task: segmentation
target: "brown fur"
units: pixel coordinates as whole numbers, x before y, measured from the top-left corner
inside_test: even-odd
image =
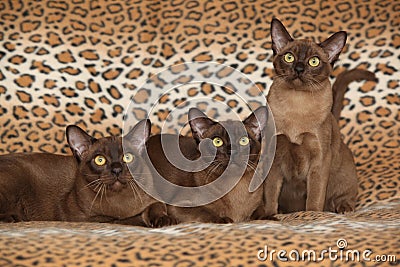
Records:
[[[198,150],[200,146],[204,145],[206,156],[208,151],[207,142],[217,136],[223,140],[224,145],[218,148],[216,157],[211,165],[203,170],[196,172],[188,172],[179,169],[170,164],[161,148],[161,135],[151,137],[148,142],[148,148],[149,155],[158,172],[166,179],[176,184],[189,187],[204,185],[218,179],[227,166],[232,151],[237,151],[237,156],[232,157],[238,160],[238,164],[247,164],[241,161],[241,148],[237,143],[230,142],[225,129],[231,129],[236,139],[247,134],[250,140],[250,157],[248,165],[243,175],[236,186],[228,193],[219,199],[209,204],[198,207],[179,207],[168,205],[168,213],[180,222],[188,222],[192,221],[221,223],[247,221],[256,208],[262,203],[263,190],[260,186],[255,192],[249,192],[249,185],[254,173],[258,160],[261,146],[260,142],[261,134],[260,132],[265,126],[267,119],[267,109],[263,107],[256,111],[259,115],[252,114],[243,123],[238,121],[221,122],[217,123],[210,119],[200,111],[196,109],[191,109],[189,113],[189,120],[194,138],[181,136],[179,140],[182,153],[190,160],[198,159],[200,155]],[[240,132],[243,124],[246,129],[246,133]],[[164,138],[173,138],[176,136],[171,136],[165,135]],[[256,116],[262,120],[258,125]]]
[[[338,32],[319,45],[307,40],[293,40],[279,20],[273,19],[271,27],[274,55],[274,65],[276,74],[268,96],[268,101],[275,119],[277,134],[277,148],[275,158],[265,184],[265,209],[266,215],[273,215],[279,211],[283,213],[304,210],[343,212],[354,210],[357,191],[357,180],[355,166],[351,152],[343,142],[341,138],[337,122],[331,112],[333,99],[329,76],[332,70],[332,65],[337,58],[345,43],[346,37],[345,32]],[[308,63],[309,57],[318,56],[320,63],[317,67],[311,67]],[[288,63],[282,59],[287,52],[291,52],[295,58],[294,62]]]
[[[130,218],[130,223],[142,225],[151,223],[142,219],[140,214],[144,211],[144,216],[151,211],[144,210],[156,201],[150,197],[136,185],[123,159],[122,142],[122,137],[106,137],[97,140],[87,134],[77,126],[68,126],[67,131],[67,138],[74,156],[65,156],[50,154],[33,153],[27,154],[12,154],[1,156],[0,161],[0,212],[2,221],[21,221],[44,220],[107,222],[114,222],[138,215],[138,218]],[[141,147],[145,147],[144,143],[148,136],[150,127],[148,122],[142,121],[127,135],[132,144],[127,150],[135,155],[135,160],[130,164],[134,164],[138,174],[147,172],[146,165],[141,162]],[[103,166],[96,166],[93,159],[98,155],[104,155],[108,162]]]

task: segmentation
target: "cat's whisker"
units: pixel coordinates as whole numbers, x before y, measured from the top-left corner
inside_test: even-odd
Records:
[[[275,79],[279,79],[277,80],[285,79],[289,78],[289,75],[278,75],[273,78]]]
[[[198,165],[196,165],[196,169],[199,170],[204,170],[204,168],[211,167],[215,162],[216,161],[212,161],[208,162],[200,162],[200,164]]]
[[[132,182],[133,189],[134,187],[137,193],[137,195],[139,198],[140,203],[143,204],[143,201],[141,195],[139,191],[141,189],[139,189],[137,184],[134,182]]]
[[[100,174],[84,174],[84,176],[92,178],[90,177],[97,177],[102,178],[107,176],[109,175],[103,174],[98,175]]]
[[[111,205],[111,203],[110,203],[108,198],[107,195],[107,188],[108,188],[106,185],[104,192],[105,200],[107,204]]]
[[[278,75],[273,78],[274,80],[274,82],[282,83],[286,81],[285,80],[289,78],[289,75]]]
[[[252,162],[248,162],[248,165],[254,168],[255,170],[257,168],[258,164]]]
[[[215,162],[206,162],[201,165],[195,167],[197,168],[199,168],[203,169],[207,167],[211,167]]]
[[[247,166],[248,167],[253,171],[256,173],[256,169],[252,166],[250,164],[246,164]]]
[[[99,189],[102,185],[102,183],[100,182],[97,184],[96,185],[93,189],[93,191],[98,191]]]
[[[102,184],[101,185],[98,191],[99,193],[99,202],[101,211],[103,211],[102,206],[102,198],[103,190],[105,186],[106,185]]]
[[[99,182],[101,182],[101,181],[100,177],[99,179],[94,180],[88,183],[86,186],[90,186]]]
[[[206,178],[205,183],[207,184],[209,180],[210,176],[210,174],[212,174],[216,169],[222,165],[222,163],[220,162],[214,162],[217,163],[217,164],[211,167],[206,174]]]
[[[247,165],[253,172],[254,170],[254,174],[258,174],[259,172],[257,170],[257,165],[255,166],[253,166],[251,162],[248,162]]]
[[[132,185],[132,182],[130,181],[129,180],[128,184],[133,194],[133,198],[134,197],[137,195],[138,195],[134,189]]]
[[[101,190],[98,190],[95,195],[91,203],[89,210],[89,214],[91,214],[92,209],[97,198],[100,193]],[[99,186],[101,187],[104,185],[102,184]]]
[[[95,191],[100,190],[101,186],[103,186],[104,182],[100,179],[98,179],[99,181],[93,189]]]
[[[94,189],[95,191],[97,187],[101,184],[101,180],[99,179],[97,179],[89,183],[82,187],[79,191],[80,192],[86,189],[86,188],[90,188],[91,186],[95,186]]]
[[[103,202],[103,195],[105,195],[107,186],[104,184],[103,185],[101,189],[100,200],[100,209],[102,213],[104,213],[103,204],[102,206]]]
[[[138,196],[139,198],[140,203],[141,203],[142,205],[143,201],[139,192],[139,188],[137,188],[137,186],[134,180],[133,179],[128,182],[130,187],[131,188],[134,195],[134,196]]]

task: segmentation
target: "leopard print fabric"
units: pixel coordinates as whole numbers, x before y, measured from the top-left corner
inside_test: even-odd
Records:
[[[160,229],[152,229],[106,224],[46,222],[35,222],[12,224],[0,224],[2,249],[0,253],[0,265],[6,267],[19,265],[28,266],[179,266],[328,266],[346,266],[352,264],[370,266],[387,266],[396,262],[380,262],[379,260],[392,255],[399,255],[399,235],[400,205],[398,201],[355,212],[346,216],[330,213],[300,212],[280,217],[280,222],[257,221],[232,225],[208,224],[195,223],[178,225]],[[274,256],[263,261],[258,259],[258,251],[266,247],[271,251],[287,250],[287,252],[296,251],[315,250],[319,257],[314,261],[305,260],[284,262]],[[347,261],[338,254],[336,262],[331,262],[328,255],[318,260],[323,249],[338,250],[337,241],[345,239],[347,243],[345,251],[357,251],[361,254],[368,250],[373,251],[365,258],[371,261]]]
[[[399,5],[397,1],[298,1],[202,1],[198,0],[132,1],[83,0],[65,1],[14,1],[0,1],[0,153],[31,152],[70,153],[65,140],[65,127],[69,124],[77,124],[97,137],[121,134],[124,116],[133,95],[140,104],[153,97],[161,97],[150,115],[154,125],[152,130],[155,134],[174,108],[194,97],[205,97],[223,102],[242,116],[246,116],[247,112],[226,88],[203,82],[196,87],[181,88],[169,95],[143,90],[143,85],[150,81],[158,86],[164,82],[157,74],[172,65],[195,61],[217,62],[243,72],[256,85],[243,93],[250,99],[256,99],[259,92],[266,96],[273,76],[269,23],[274,16],[280,18],[295,38],[311,38],[319,42],[338,30],[346,30],[349,36],[347,44],[336,65],[332,79],[346,69],[363,68],[375,72],[379,82],[354,82],[349,86],[340,124],[344,139],[354,154],[359,178],[359,194],[355,213],[343,215],[309,212],[303,212],[282,216],[280,222],[256,222],[234,225],[216,225],[190,224],[155,230],[109,225],[54,223],[27,223],[1,225],[0,242],[0,266],[26,265],[57,266],[95,265],[142,266],[165,264],[179,266],[237,266],[270,265],[270,262],[258,262],[256,252],[265,245],[275,249],[290,248],[325,248],[341,237],[347,239],[350,248],[372,249],[375,253],[400,254],[399,248],[400,114],[399,76],[400,40]],[[144,117],[144,111],[138,108],[134,110],[137,118]],[[218,119],[221,114],[212,108],[211,116]],[[373,266],[388,263],[370,262]]]

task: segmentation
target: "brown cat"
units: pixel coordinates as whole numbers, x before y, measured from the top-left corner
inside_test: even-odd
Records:
[[[139,175],[147,174],[149,171],[141,156],[145,148],[145,143],[150,133],[150,121],[142,120],[125,136],[128,146],[124,155],[122,148],[122,137],[108,137],[97,139],[87,134],[77,126],[68,126],[66,131],[67,139],[74,156],[68,156],[40,153],[18,154],[12,154],[0,156],[0,212],[2,221],[20,221],[47,220],[105,222],[114,222],[140,214],[137,218],[130,218],[129,223],[143,225],[150,225],[155,223],[149,221],[148,215],[151,211],[152,203],[156,202],[137,186],[127,168],[127,164],[133,165],[132,169]],[[153,204],[156,209],[158,204]]]
[[[279,211],[285,213],[304,210],[329,211],[341,213],[354,210],[357,193],[357,179],[355,166],[351,152],[341,139],[336,119],[331,112],[333,99],[331,86],[329,79],[333,64],[337,59],[346,41],[346,33],[342,31],[334,34],[322,43],[317,44],[309,40],[293,40],[281,22],[274,18],[271,24],[272,46],[274,54],[274,66],[276,74],[268,96],[268,101],[275,119],[277,134],[277,148],[274,162],[264,185],[265,193],[265,209],[266,215],[275,214]]]
[[[168,146],[176,136],[170,135],[160,135],[152,136],[148,142],[148,153],[158,173],[167,180],[175,184],[188,187],[199,187],[210,183],[218,179],[233,179],[238,178],[239,182],[235,185],[231,191],[211,203],[197,207],[179,207],[168,204],[168,214],[176,218],[178,222],[188,222],[193,221],[222,223],[247,221],[255,210],[262,202],[263,190],[261,186],[253,192],[249,192],[249,185],[257,166],[261,147],[261,137],[268,118],[268,112],[266,107],[260,107],[243,121],[230,121],[216,122],[212,120],[199,110],[195,108],[189,110],[189,121],[193,137],[180,137],[179,142],[183,155],[190,160],[200,159],[200,149],[202,156],[199,161],[197,167],[204,165],[211,159],[211,164],[203,170],[197,171],[182,170],[172,165],[166,157],[161,144],[161,138],[165,138],[162,143],[168,144],[164,148],[168,150]],[[227,171],[227,175],[220,177],[228,168],[236,169],[240,165],[244,172]],[[175,192],[170,192],[171,196],[179,194],[179,190]],[[225,180],[227,184],[231,181]],[[231,158],[232,163],[228,164]],[[173,155],[170,159],[175,159]]]

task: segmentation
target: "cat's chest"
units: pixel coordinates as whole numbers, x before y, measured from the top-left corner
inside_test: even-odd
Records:
[[[221,217],[227,217],[231,218],[235,222],[244,221],[248,220],[256,208],[261,204],[262,200],[262,187],[259,187],[255,192],[249,192],[249,185],[253,175],[253,172],[246,172],[245,174],[234,188],[227,194],[219,200],[217,204],[219,207]]]
[[[301,184],[306,181],[307,176],[310,168],[311,160],[310,154],[306,150],[302,149],[295,149],[293,148],[288,151],[289,155],[285,158],[289,159],[281,161],[281,169],[284,177],[286,181],[290,181],[295,182]]]
[[[279,90],[279,88],[271,88],[270,94],[268,97],[268,101],[274,117],[276,128],[276,134],[279,135],[283,134],[293,143],[300,144],[304,141],[302,135],[305,133],[316,133],[321,124],[325,119],[330,110],[330,103],[325,101],[324,100],[326,96],[323,92],[312,92],[288,90]]]
[[[277,143],[276,158],[276,162],[278,163],[284,177],[288,181],[292,180],[301,184],[305,182],[311,167],[320,160],[322,154],[322,150],[321,145],[317,137],[311,134],[303,134],[302,137],[303,141],[300,145],[292,143],[286,136],[282,135],[278,136]]]
[[[81,190],[82,186],[78,186],[77,202],[80,207],[88,217],[94,219],[99,216],[103,216],[112,218],[121,219],[128,218],[140,213],[150,204],[156,201],[146,194],[140,191],[134,191],[130,186],[126,186],[121,192],[113,192],[104,188],[96,192],[85,186]]]

